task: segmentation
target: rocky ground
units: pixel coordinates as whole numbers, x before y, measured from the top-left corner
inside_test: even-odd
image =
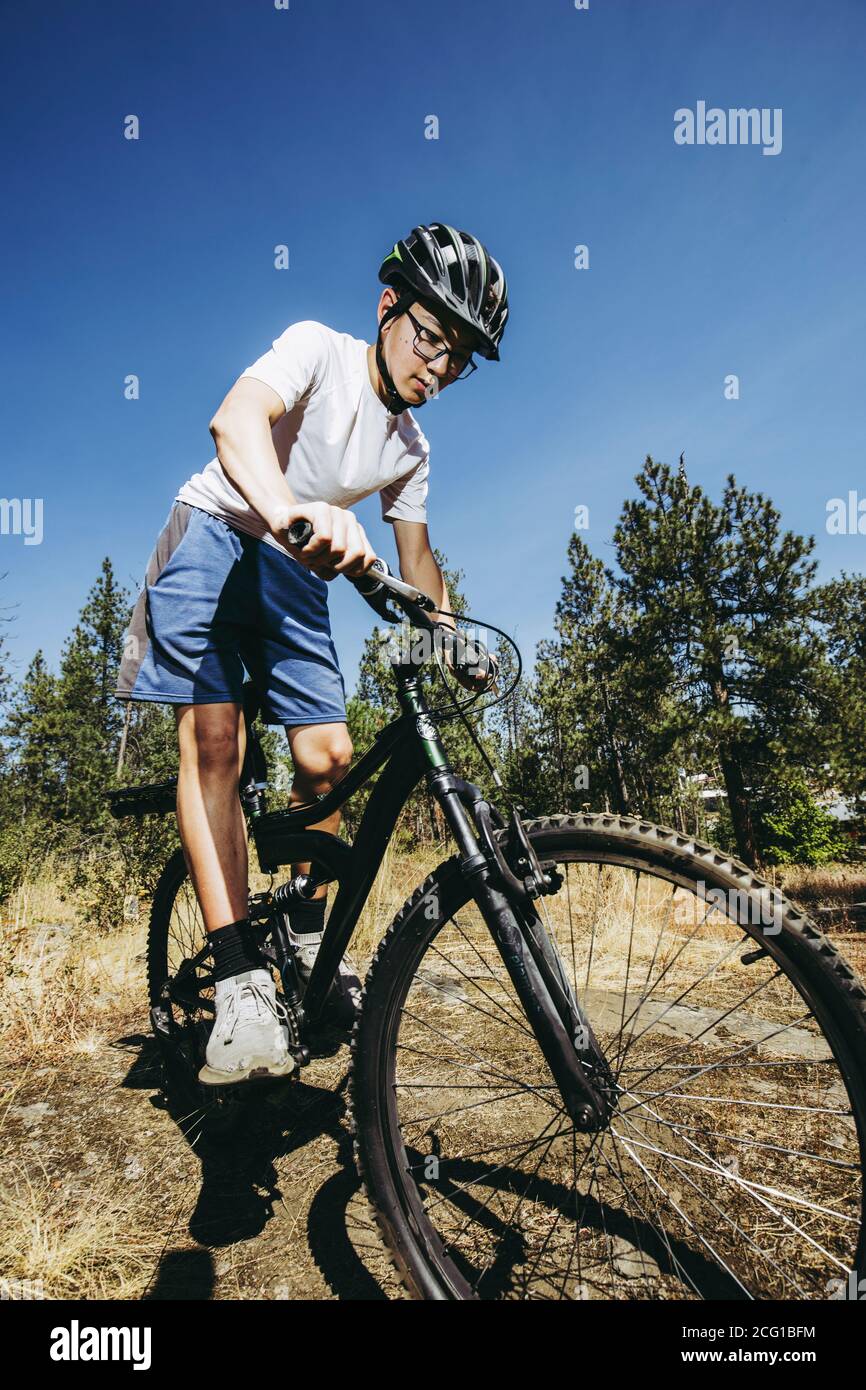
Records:
[[[28,1224],[26,1200],[17,1217],[19,1242],[54,1248],[31,1251],[31,1266],[45,1272],[45,1297],[123,1297],[137,1299],[389,1299],[403,1296],[374,1231],[353,1164],[344,1104],[348,1051],[344,1045],[333,1056],[314,1059],[299,1082],[288,1082],[250,1098],[228,1135],[212,1135],[199,1110],[167,1105],[158,1087],[153,1044],[132,1012],[109,1040],[63,1065],[5,1066],[1,1083],[8,1098],[2,1132],[3,1150],[16,1156],[14,1186],[32,1201],[33,1226]]]
[[[314,1060],[299,1079],[253,1093],[229,1131],[218,1134],[195,1105],[175,1097],[167,1104],[144,1006],[143,921],[116,936],[95,939],[79,927],[55,926],[28,930],[10,951],[4,997],[4,1059],[0,1066],[0,1280],[38,1280],[44,1297],[146,1299],[396,1299],[406,1297],[380,1243],[354,1168],[345,1104],[349,1052],[345,1044]],[[850,930],[839,943],[856,968],[866,975],[866,937]],[[700,1011],[666,1017],[666,1026],[687,1038]],[[406,891],[402,882],[380,912],[386,922]],[[594,1001],[600,1017],[606,1004],[601,996]]]

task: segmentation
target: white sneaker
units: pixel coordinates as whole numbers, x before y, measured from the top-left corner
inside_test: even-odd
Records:
[[[339,963],[338,973],[328,993],[322,1015],[323,1022],[330,1022],[340,1027],[351,1028],[360,1013],[362,984],[345,955]],[[296,948],[295,960],[301,982],[304,987],[308,984],[321,942],[321,936],[313,937],[310,933]]]
[[[283,1077],[292,1073],[296,1064],[288,1049],[288,1018],[284,1004],[276,998],[276,986],[269,969],[252,969],[215,984],[215,1022],[206,1049],[206,1063],[199,1072],[199,1080],[206,1085],[229,1085],[255,1077]]]

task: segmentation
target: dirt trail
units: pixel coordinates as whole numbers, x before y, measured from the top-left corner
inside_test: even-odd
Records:
[[[354,1169],[345,1106],[348,1048],[313,1060],[300,1079],[251,1097],[240,1124],[223,1140],[203,1132],[200,1113],[165,1108],[154,1049],[141,1006],[128,1003],[143,996],[142,957],[120,942],[116,980],[102,958],[89,964],[103,990],[104,1009],[83,1019],[76,1046],[29,1047],[29,1060],[0,1066],[0,1090],[6,1102],[0,1111],[0,1277],[43,1277],[46,1298],[203,1299],[395,1299],[406,1297],[380,1244]],[[687,1039],[705,1032],[711,1019],[704,1009],[679,1007],[654,1020],[672,1035]],[[450,976],[430,977],[440,1006],[451,994],[458,1009],[463,986]],[[866,942],[848,935],[842,947],[854,966],[866,972]],[[756,1021],[746,1015],[727,1025],[729,1039],[750,1041]],[[595,1022],[612,1006],[608,990],[591,991]],[[810,1056],[811,1039],[796,1035],[804,1056]]]
[[[103,1296],[154,1299],[390,1299],[404,1296],[374,1232],[353,1165],[344,1099],[349,1050],[344,1045],[333,1057],[314,1059],[299,1081],[250,1101],[234,1139],[207,1139],[195,1114],[169,1114],[158,1089],[153,1046],[137,1013],[118,1020],[109,1041],[96,1045],[90,1055],[72,1055],[67,1066],[4,1067],[0,1075],[3,1092],[15,1092],[3,1125],[3,1148],[49,1192],[59,1227],[61,1211],[81,1213],[80,1242],[88,1244],[88,1201],[92,1207],[91,1239],[101,1219],[111,1218],[117,1251],[115,1274],[109,1251],[78,1255],[82,1287],[76,1288],[74,1238],[67,1228],[57,1263],[57,1284],[46,1281],[45,1297]]]

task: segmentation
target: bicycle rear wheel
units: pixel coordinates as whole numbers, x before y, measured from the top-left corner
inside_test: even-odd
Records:
[[[527,826],[538,857],[555,862],[564,879],[559,891],[535,904],[615,1076],[616,1105],[609,1126],[597,1134],[580,1134],[572,1125],[496,949],[454,858],[441,865],[408,901],[382,941],[365,984],[364,1007],[352,1041],[351,1108],[357,1166],[387,1246],[410,1291],[420,1298],[661,1299],[700,1298],[789,1299],[845,1297],[851,1270],[864,1274],[864,1139],[866,1127],[866,993],[854,973],[818,928],[742,865],[673,831],[614,815],[544,817]]]
[[[154,893],[147,943],[148,991],[156,1041],[162,1058],[164,1084],[167,1096],[181,1108],[190,1123],[214,1122],[222,1116],[218,1096],[211,1096],[198,1080],[198,1072],[205,1059],[205,1049],[214,1018],[214,988],[209,957],[187,975],[179,999],[165,1000],[162,987],[207,945],[206,930],[182,850],[178,849],[167,862]]]

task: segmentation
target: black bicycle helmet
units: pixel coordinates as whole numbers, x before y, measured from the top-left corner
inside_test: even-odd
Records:
[[[470,234],[438,222],[425,226],[418,226],[405,238],[397,242],[380,267],[379,280],[400,288],[408,284],[417,292],[416,297],[429,299],[443,305],[476,332],[479,352],[488,360],[499,360],[499,347],[508,314],[507,283],[501,267],[478,240]]]
[[[390,320],[405,312],[416,299],[425,299],[444,306],[474,330],[479,351],[486,359],[499,360],[498,348],[508,315],[507,284],[500,266],[474,237],[439,222],[414,228],[408,237],[397,242],[380,266],[379,280],[398,290],[398,299],[381,318],[376,344],[376,361],[388,395],[387,409],[392,413],[400,413],[412,405],[400,396],[385,363],[382,347],[382,328]]]

